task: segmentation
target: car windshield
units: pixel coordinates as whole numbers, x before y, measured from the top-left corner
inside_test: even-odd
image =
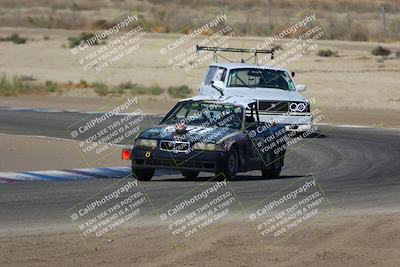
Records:
[[[258,68],[246,68],[242,69],[231,69],[228,79],[228,87],[251,87],[268,88],[272,88],[291,91],[295,90],[295,86],[288,72],[279,70],[264,69]]]
[[[172,124],[200,125],[206,127],[225,127],[238,129],[241,128],[243,111],[242,107],[229,104],[224,104],[212,102],[180,102],[173,109],[162,121],[163,123]]]

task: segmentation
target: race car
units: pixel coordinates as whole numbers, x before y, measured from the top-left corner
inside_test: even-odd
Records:
[[[212,172],[228,180],[236,178],[238,172],[244,172],[252,170],[260,170],[265,178],[279,178],[284,163],[286,136],[284,125],[271,125],[260,122],[256,100],[237,97],[224,97],[216,98],[197,96],[180,101],[172,108],[156,127],[149,128],[138,135],[132,148],[122,150],[122,159],[132,161],[132,170],[134,177],[140,180],[150,180],[153,176],[156,169],[170,169],[180,171],[182,175],[188,178],[196,178],[200,172]]]
[[[310,108],[311,101],[302,96],[299,92],[306,91],[306,85],[296,85],[293,79],[295,72],[290,73],[287,69],[267,65],[249,64],[244,62],[232,63],[216,63],[210,64],[204,79],[201,84],[199,94],[209,96],[242,96],[257,99],[261,121],[268,122],[274,121],[281,124],[286,124],[286,131],[303,132],[310,130],[313,126],[312,115]],[[258,50],[231,48],[207,47],[201,47],[197,46],[197,50],[203,50],[215,52],[221,51],[228,52],[255,53],[255,57],[258,53],[273,53],[273,50]]]

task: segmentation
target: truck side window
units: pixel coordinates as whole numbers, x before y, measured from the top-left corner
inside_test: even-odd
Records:
[[[216,75],[214,80],[223,81],[225,81],[226,73],[227,72],[226,68],[219,68]]]
[[[205,86],[206,85],[210,85],[212,83],[210,83],[213,79],[218,68],[219,67],[213,66],[212,65],[209,69],[209,70],[204,81]]]

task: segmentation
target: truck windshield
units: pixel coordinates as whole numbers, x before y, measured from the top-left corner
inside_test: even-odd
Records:
[[[162,121],[163,123],[170,124],[200,125],[206,127],[225,127],[238,129],[241,128],[242,122],[242,116],[243,112],[242,108],[233,105],[216,103],[208,102],[181,102],[176,105],[173,109]]]
[[[229,74],[228,81],[228,87],[248,87],[271,88],[291,91],[295,90],[295,86],[288,72],[279,70],[275,70],[258,68],[245,68],[241,69],[232,69]]]

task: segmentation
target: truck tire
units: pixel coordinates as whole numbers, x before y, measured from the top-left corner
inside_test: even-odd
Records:
[[[216,175],[220,175],[222,171],[224,177],[220,177],[218,178],[229,180],[236,178],[238,170],[239,164],[239,159],[237,151],[234,147],[227,154],[227,156],[221,171],[220,172],[216,172]]]
[[[133,174],[133,177],[136,178],[141,181],[147,181],[151,180],[154,174],[155,170],[153,169],[138,169],[136,170],[132,170]]]
[[[182,170],[181,173],[184,177],[191,179],[197,178],[199,174],[199,171],[192,171]]]

